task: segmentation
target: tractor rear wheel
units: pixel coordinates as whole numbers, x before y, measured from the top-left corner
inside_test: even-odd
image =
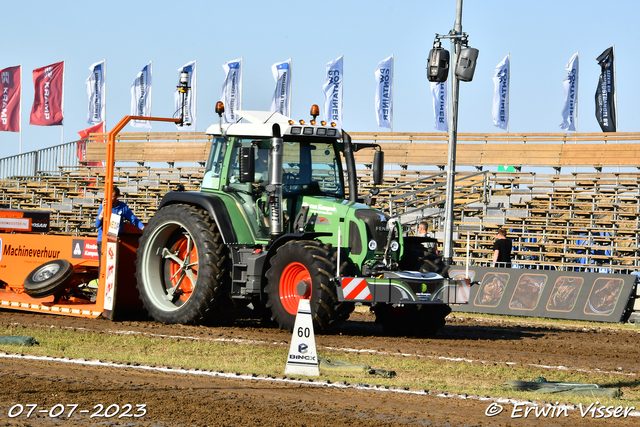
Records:
[[[377,304],[371,308],[376,316],[376,323],[382,324],[385,334],[396,336],[432,336],[436,335],[437,331],[446,324],[446,316],[451,312],[451,308],[445,304],[404,305],[400,304]]]
[[[196,324],[202,323],[211,317],[224,292],[228,290],[230,278],[228,249],[224,245],[216,224],[205,211],[186,205],[177,204],[164,207],[157,212],[144,229],[137,252],[136,267],[137,286],[144,308],[154,320],[165,323]]]
[[[270,261],[270,267],[266,274],[268,283],[265,289],[268,299],[266,307],[271,310],[271,319],[277,322],[280,329],[293,330],[300,297],[297,291],[298,282],[305,282],[311,286],[310,305],[315,333],[325,333],[335,330],[346,318],[353,309],[353,303],[339,303],[336,293],[335,286],[332,282],[336,270],[331,261],[332,257],[332,250],[318,241],[289,241],[279,248]]]

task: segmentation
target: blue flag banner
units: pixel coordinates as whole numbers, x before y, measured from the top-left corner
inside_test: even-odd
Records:
[[[577,110],[578,92],[578,82],[579,60],[578,53],[575,53],[565,68],[568,73],[563,82],[565,97],[565,101],[562,113],[563,122],[560,126],[561,129],[571,131],[576,131]]]
[[[287,117],[290,117],[291,111],[291,57],[287,61],[274,64],[272,67],[272,72],[273,76],[276,81],[276,86],[273,94],[270,111],[273,112],[277,112]]]
[[[510,56],[508,55],[496,66],[493,79],[494,83],[494,94],[492,112],[493,121],[494,125],[502,129],[508,130],[509,116],[509,91],[510,69]]]
[[[105,75],[106,59],[100,62],[92,64],[89,68],[92,72],[86,81],[86,86],[89,102],[88,109],[87,122],[90,124],[97,124],[105,121]]]
[[[447,92],[448,88],[446,82],[430,82],[431,90],[433,98],[433,105],[435,121],[435,130],[448,132],[448,94]]]
[[[187,92],[184,102],[184,122],[182,125],[176,124],[176,127],[180,130],[195,131],[196,129],[196,61],[191,61],[184,66],[179,68],[178,72],[186,71],[188,74],[188,85],[190,88]],[[174,93],[174,97],[175,111],[180,114],[182,107],[182,97],[180,92],[176,89]]]
[[[224,63],[223,67],[226,76],[222,88],[221,99],[225,107],[224,113],[222,117],[223,123],[234,123],[241,119],[235,112],[242,109],[242,58]]]
[[[151,116],[151,101],[152,79],[152,62],[150,62],[137,75],[131,87],[131,115],[136,116],[143,116],[147,117]],[[151,129],[151,125],[150,121],[140,120],[133,120],[130,122],[132,127],[146,128]]]
[[[384,127],[392,129],[393,115],[393,55],[378,63],[375,73],[376,84],[375,103],[375,107],[377,122],[379,127]]]
[[[326,64],[326,80],[323,86],[324,98],[324,117],[326,122],[335,122],[342,129],[343,99],[343,56],[342,56]]]

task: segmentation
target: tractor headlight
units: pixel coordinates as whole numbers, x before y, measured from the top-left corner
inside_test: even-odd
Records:
[[[390,250],[393,252],[397,252],[399,248],[399,243],[395,240],[390,243]]]
[[[377,242],[374,240],[370,240],[368,244],[368,249],[372,251],[376,250],[377,248]]]

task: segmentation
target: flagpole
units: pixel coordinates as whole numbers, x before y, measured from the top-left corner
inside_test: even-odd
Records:
[[[18,107],[19,113],[19,130],[20,128],[19,137],[19,154],[22,154],[22,116],[21,112],[22,106],[22,95],[23,89],[22,68],[22,64],[20,64],[20,73],[19,71],[20,79],[20,92],[19,109]]]
[[[149,116],[153,118],[152,111],[152,77],[153,62],[151,59],[150,64],[150,68],[149,73],[150,77],[149,81],[147,81],[148,86],[149,100]],[[149,120],[149,126],[147,129],[147,133],[149,134],[151,130],[151,123]]]
[[[613,44],[612,47],[612,51],[613,59],[612,63],[613,67],[613,79],[614,85],[613,83],[614,89],[613,91],[614,101],[615,127],[617,133],[618,131],[618,122],[617,101],[617,90],[616,86],[617,86],[616,76],[615,55],[615,44]]]
[[[390,129],[393,134],[393,106],[394,86],[394,54],[392,54],[391,80],[391,112],[390,116],[391,120],[391,127]]]
[[[238,97],[240,102],[239,103],[239,108],[241,111],[242,107],[242,94],[243,74],[243,57],[241,57],[240,60],[240,84],[238,89],[239,89],[240,96]],[[236,104],[236,108],[238,108],[238,104]]]
[[[510,69],[510,62],[511,64],[510,57],[510,53],[508,53],[508,68],[507,73],[508,77],[507,82],[507,108],[510,108],[509,100],[510,92],[510,82],[511,78]],[[506,130],[508,134],[510,132],[509,131],[510,115],[507,121],[507,128]]]
[[[66,65],[66,61],[64,59],[63,62],[63,70],[62,91],[62,97],[61,108],[63,119],[62,118],[61,131],[61,144],[64,144],[64,89]]]
[[[106,58],[103,60],[104,64],[104,70],[103,74],[104,84],[104,102],[102,103],[103,113],[102,122],[103,120],[103,129],[105,133],[107,132],[106,115],[106,81],[107,69]]]
[[[193,99],[192,101],[193,105],[193,109],[194,113],[192,118],[193,124],[194,125],[193,132],[197,131],[196,130],[197,107],[197,61],[198,60],[194,61],[194,74],[193,78],[194,82],[194,87],[192,91]]]
[[[578,101],[579,79],[579,51],[577,52],[576,77],[576,94],[574,102],[575,115],[574,119],[575,127],[575,133],[578,133]]]
[[[292,58],[289,58],[289,90],[288,109],[290,118],[293,114],[292,113],[292,87],[293,89],[292,80]]]

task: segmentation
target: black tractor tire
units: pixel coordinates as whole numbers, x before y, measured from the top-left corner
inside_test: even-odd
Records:
[[[206,211],[188,205],[177,204],[164,207],[157,211],[143,231],[137,252],[136,267],[137,286],[143,306],[151,318],[159,322],[177,324],[201,324],[211,318],[222,295],[230,289],[229,256],[228,249],[224,244],[216,224]]]
[[[401,305],[379,303],[373,306],[372,309],[376,316],[376,322],[382,325],[385,334],[393,336],[407,336],[428,337],[435,336],[440,329],[445,326],[446,322],[445,318],[451,312],[451,308],[445,304]]]
[[[337,298],[335,286],[332,282],[335,272],[335,265],[331,262],[332,256],[332,250],[318,241],[309,240],[290,241],[278,248],[276,254],[270,259],[270,268],[266,273],[267,283],[265,290],[268,299],[266,306],[271,312],[271,319],[277,323],[280,329],[293,330],[300,297],[297,292],[297,286],[300,281],[305,281],[311,285],[310,305],[315,333],[328,333],[334,331],[346,318],[353,309],[353,303],[340,303]]]
[[[34,298],[42,298],[50,296],[64,290],[72,280],[74,275],[74,269],[72,264],[66,259],[56,259],[43,264],[30,272],[24,281],[24,290],[26,294]]]

